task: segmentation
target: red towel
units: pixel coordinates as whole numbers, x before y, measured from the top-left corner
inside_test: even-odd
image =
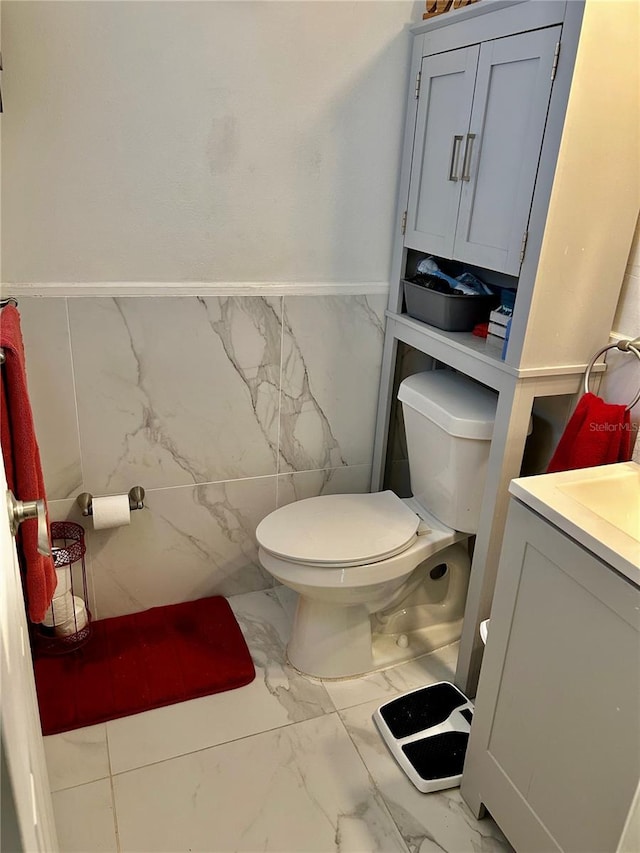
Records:
[[[25,360],[19,313],[11,304],[0,311],[0,344],[5,354],[5,363],[0,368],[0,439],[8,485],[18,500],[27,501],[46,499],[39,452],[28,393],[25,368]],[[22,570],[25,574],[29,618],[36,623],[41,622],[51,602],[57,582],[57,578],[51,557],[45,557],[37,552],[37,520],[28,520],[19,527],[19,538]]]
[[[631,427],[630,414],[623,405],[607,403],[599,397],[591,393],[586,393],[581,398],[565,429],[547,469],[547,473],[577,469],[628,461],[631,457]]]

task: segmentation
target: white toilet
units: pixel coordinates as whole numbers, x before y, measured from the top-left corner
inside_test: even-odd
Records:
[[[287,652],[291,664],[304,674],[326,679],[351,677],[387,667],[452,643],[460,637],[470,569],[466,538],[477,530],[498,395],[465,377],[446,369],[413,375],[402,382],[397,395],[403,406],[413,498],[400,500],[391,490],[372,494],[321,496],[299,501],[274,511],[257,526],[260,564],[279,582],[300,593]]]

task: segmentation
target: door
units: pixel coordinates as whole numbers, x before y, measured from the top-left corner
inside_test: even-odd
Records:
[[[1,736],[0,743],[0,758],[2,774],[2,848],[10,853],[14,851],[47,852],[58,849],[38,710],[25,609],[14,541],[10,533],[6,498],[7,490],[4,467],[0,460],[0,666],[1,670],[0,693]]]
[[[552,73],[561,31],[560,26],[495,40],[481,45],[473,105],[469,130],[465,138],[461,183],[462,189],[453,256],[458,260],[517,276],[519,272],[541,149],[552,85]]]
[[[419,100],[413,152],[405,238],[405,243],[408,247],[444,257],[452,257],[462,183],[460,179],[463,148],[469,125],[479,51],[479,45],[423,58],[420,80]]]

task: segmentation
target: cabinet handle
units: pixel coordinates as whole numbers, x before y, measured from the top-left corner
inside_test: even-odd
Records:
[[[463,136],[461,135],[454,135],[451,156],[450,168],[448,180],[456,183],[459,179],[455,174],[457,171],[459,151]]]
[[[466,139],[465,151],[463,161],[463,167],[461,179],[463,181],[470,181],[470,176],[471,160],[474,141],[477,135],[468,133]]]

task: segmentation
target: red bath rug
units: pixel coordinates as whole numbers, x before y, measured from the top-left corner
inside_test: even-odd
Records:
[[[134,614],[92,622],[91,636],[86,645],[70,653],[53,656],[37,656],[34,665],[43,735],[55,734],[246,685],[255,678],[255,669],[240,628],[226,599],[218,596],[156,608]]]

